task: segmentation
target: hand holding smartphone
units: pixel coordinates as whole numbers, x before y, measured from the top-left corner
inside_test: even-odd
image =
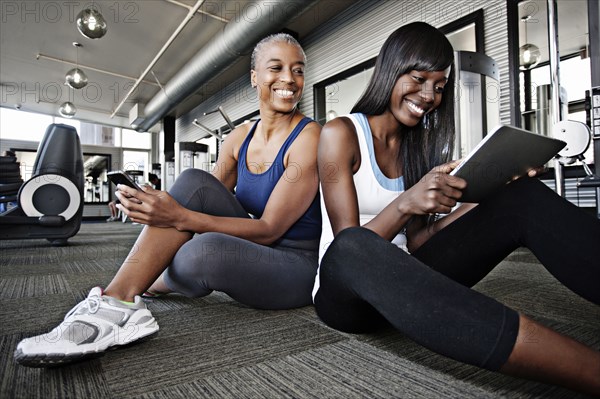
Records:
[[[123,171],[120,170],[116,171],[108,171],[107,176],[115,185],[119,184],[123,184],[130,187],[138,190],[143,191],[139,185],[126,173]]]

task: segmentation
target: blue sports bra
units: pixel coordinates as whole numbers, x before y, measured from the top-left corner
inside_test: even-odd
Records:
[[[267,202],[275,186],[286,172],[284,165],[284,156],[290,146],[308,123],[313,122],[313,120],[305,116],[296,126],[281,147],[272,165],[264,173],[252,173],[247,166],[247,152],[249,144],[255,132],[259,121],[254,124],[241,146],[239,153],[237,170],[238,176],[236,191],[236,197],[246,211],[256,218],[261,218]],[[281,238],[296,240],[318,240],[321,233],[321,222],[320,199],[318,191],[308,210],[295,222]],[[295,177],[298,171],[292,171]]]

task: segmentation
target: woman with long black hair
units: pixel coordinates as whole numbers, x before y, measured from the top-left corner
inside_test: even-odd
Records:
[[[378,57],[373,75],[366,90],[349,115],[332,120],[325,125],[320,138],[318,160],[324,206],[320,269],[313,292],[316,309],[323,322],[344,332],[361,333],[389,324],[425,347],[451,358],[487,369],[561,385],[600,396],[600,353],[554,331],[470,288],[519,246],[529,248],[552,274],[566,286],[588,300],[600,305],[600,222],[558,196],[534,177],[536,171],[507,185],[495,195],[479,204],[458,204],[466,182],[448,174],[459,163],[450,161],[454,138],[454,90],[453,49],[444,35],[432,26],[418,22],[401,27],[387,39]]]

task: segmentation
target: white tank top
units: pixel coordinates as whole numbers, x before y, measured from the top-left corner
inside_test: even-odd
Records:
[[[354,123],[358,141],[361,159],[360,167],[353,177],[358,199],[358,206],[361,226],[367,223],[377,215],[404,190],[404,183],[402,177],[391,179],[385,176],[377,164],[373,146],[373,137],[365,114],[351,114],[346,116]],[[323,199],[321,194],[322,229],[319,253],[319,264],[329,244],[333,241],[334,236]],[[391,242],[408,252],[406,246],[407,242],[405,234],[398,234]],[[313,290],[313,299],[316,294],[320,285],[319,276],[320,267],[319,266]]]

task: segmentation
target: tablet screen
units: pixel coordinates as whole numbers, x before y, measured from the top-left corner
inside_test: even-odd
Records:
[[[562,141],[514,127],[505,125],[501,125],[490,132],[450,175],[461,177],[467,181],[467,186],[463,193],[460,201],[478,203],[515,177],[524,175],[529,170],[543,165],[555,156],[566,144]]]

